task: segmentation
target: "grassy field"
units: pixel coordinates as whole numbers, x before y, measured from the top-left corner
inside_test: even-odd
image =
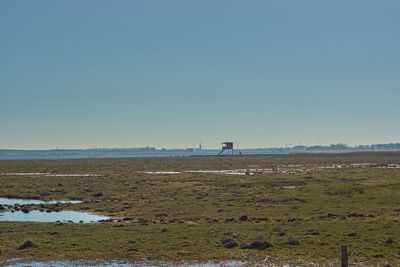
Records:
[[[60,223],[0,222],[0,260],[22,257],[38,260],[63,259],[95,259],[131,261],[145,259],[168,260],[198,260],[203,261],[228,259],[261,260],[267,257],[276,262],[300,262],[306,266],[310,261],[322,264],[339,262],[341,245],[348,245],[350,262],[374,265],[400,265],[400,169],[390,164],[400,164],[400,153],[305,154],[241,156],[228,157],[137,158],[62,160],[18,160],[0,161],[0,197],[37,198],[47,200],[82,199],[82,204],[59,204],[57,209],[85,211],[121,218],[116,222],[82,224]],[[59,176],[33,175],[21,176],[3,173],[34,172],[58,174],[95,174],[98,176]],[[206,172],[184,172],[198,170],[238,170],[247,174],[241,175]],[[37,246],[20,250],[16,249],[29,239]],[[152,171],[177,171],[181,173],[167,175],[150,173]],[[32,205],[28,209],[38,209],[41,205]],[[44,208],[54,209],[52,204]]]

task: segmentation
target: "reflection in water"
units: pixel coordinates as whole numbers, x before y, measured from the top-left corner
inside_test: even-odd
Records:
[[[74,211],[56,211],[48,212],[36,210],[29,211],[29,209],[21,210],[15,210],[18,208],[11,208],[15,205],[25,205],[46,204],[69,203],[75,204],[76,203],[83,203],[79,200],[59,201],[54,200],[52,201],[47,201],[32,199],[3,198],[0,198],[0,205],[5,206],[6,208],[4,212],[0,212],[0,221],[12,221],[35,222],[54,222],[58,221],[69,222],[74,222],[76,223],[81,222],[86,223],[93,222],[97,222],[101,220],[106,220],[110,219],[110,217],[93,214],[89,213]]]
[[[12,206],[16,204],[19,205],[41,204],[48,204],[67,203],[75,204],[78,203],[82,203],[82,201],[78,200],[63,200],[59,201],[55,200],[51,201],[47,201],[32,199],[28,199],[8,198],[1,198],[0,196],[0,205],[8,205]]]

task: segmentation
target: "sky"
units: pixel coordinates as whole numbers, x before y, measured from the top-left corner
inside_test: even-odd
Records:
[[[0,149],[98,148],[129,147],[185,148],[192,147],[219,148],[222,141],[233,141],[242,148],[291,146],[298,145],[324,145],[342,143],[351,145],[400,142],[400,2],[393,0],[380,1],[364,0],[343,1],[253,0],[249,1],[225,0],[180,1],[148,0],[138,1],[72,0],[64,1],[42,0],[2,0],[0,4]]]

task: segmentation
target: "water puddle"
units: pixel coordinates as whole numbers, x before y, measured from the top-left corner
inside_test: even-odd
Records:
[[[389,163],[388,168],[400,168],[400,164],[390,164]]]
[[[175,174],[179,174],[182,172],[174,171],[149,171],[145,173],[148,174],[160,174],[164,175]]]
[[[50,201],[46,201],[34,199],[28,199],[8,198],[1,198],[0,196],[0,205],[6,205],[10,206],[19,205],[24,205],[43,204],[52,204],[65,203],[69,203],[73,204],[82,203],[82,201],[78,200],[62,200],[60,201],[56,200]]]
[[[254,170],[240,169],[238,170],[198,170],[178,171],[148,171],[144,173],[149,174],[166,175],[175,174],[187,173],[192,174],[213,174],[232,175],[253,175],[258,172]],[[257,171],[260,172],[262,171]]]
[[[253,175],[254,173],[244,169],[239,169],[241,170],[201,170],[185,171],[186,173],[190,173],[197,174],[195,173],[210,174],[217,174],[236,175]]]
[[[400,168],[400,164],[383,164],[363,163],[358,163],[356,164],[338,164],[323,166],[316,166],[294,165],[283,165],[272,168],[243,169],[227,170],[197,170],[175,171],[148,171],[143,173],[149,174],[164,175],[189,174],[208,174],[231,175],[246,175],[269,174],[273,173],[278,174],[296,174],[305,173],[324,170],[329,169],[336,169],[359,168],[365,168],[369,167],[380,168]]]
[[[64,174],[46,173],[0,173],[0,175],[15,176],[37,176],[56,177],[86,177],[97,176],[101,176],[98,174]]]
[[[58,222],[56,221],[77,223],[81,222],[83,223],[98,222],[104,220],[110,219],[110,217],[93,214],[89,213],[73,211],[46,212],[44,211],[34,210],[27,213],[22,212],[24,211],[10,211],[0,212],[0,221],[9,221],[32,222]]]
[[[32,199],[4,198],[0,198],[0,206],[2,207],[3,211],[0,212],[0,221],[12,221],[35,222],[58,222],[56,221],[66,222],[83,223],[98,222],[102,220],[106,220],[111,219],[110,217],[93,214],[84,212],[72,211],[53,211],[48,209],[46,210],[32,210],[28,208],[21,208],[25,205],[50,204],[69,203],[74,204],[83,202],[79,200],[60,200],[47,201]],[[14,205],[23,206],[21,207],[17,207]]]

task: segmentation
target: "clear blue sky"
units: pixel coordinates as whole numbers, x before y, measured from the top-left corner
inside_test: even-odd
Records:
[[[0,148],[37,149],[56,148],[121,147],[151,146],[168,148],[197,146],[200,142],[207,148],[217,148],[222,141],[239,141],[241,147],[259,147],[344,143],[349,145],[400,142],[400,1],[368,1],[301,1],[269,0],[239,1],[230,0],[134,1],[71,0],[65,1],[5,1],[0,1]]]

